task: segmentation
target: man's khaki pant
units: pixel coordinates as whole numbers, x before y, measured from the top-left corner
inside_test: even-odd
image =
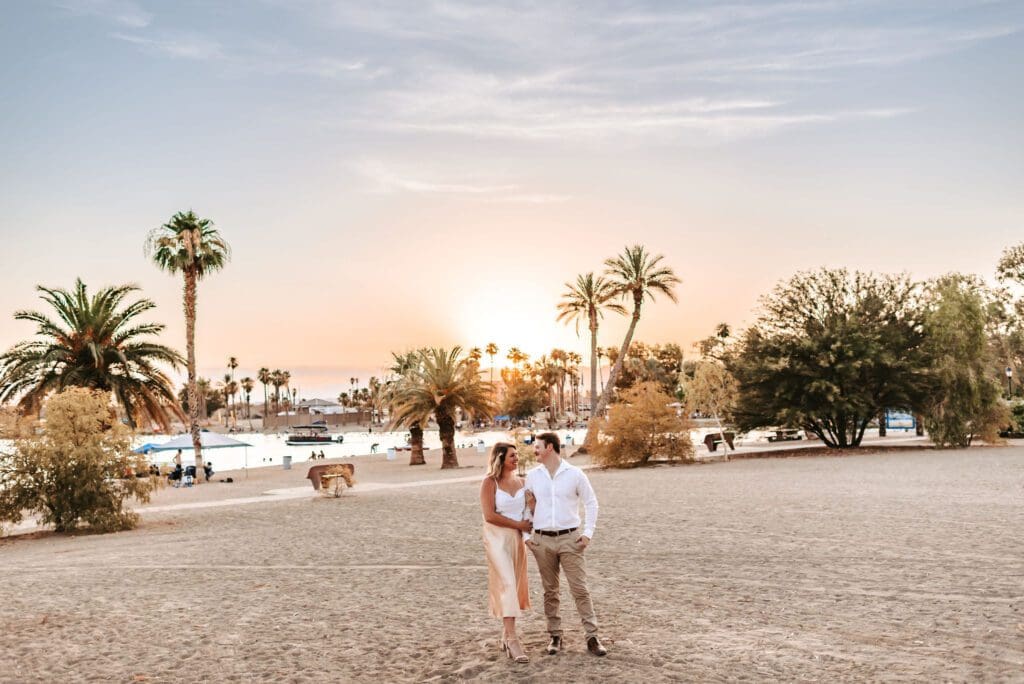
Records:
[[[544,607],[547,620],[547,630],[552,635],[562,636],[561,621],[559,612],[560,598],[560,570],[563,569],[584,628],[586,637],[597,636],[598,626],[586,581],[586,571],[584,554],[580,550],[577,542],[579,531],[555,537],[533,533],[529,547],[534,555],[542,581],[544,592]]]

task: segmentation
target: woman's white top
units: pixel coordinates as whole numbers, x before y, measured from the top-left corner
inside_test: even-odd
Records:
[[[520,489],[514,496],[507,493],[499,487],[496,487],[495,500],[495,509],[498,514],[513,520],[519,521],[525,519],[526,506],[525,497],[525,487]]]

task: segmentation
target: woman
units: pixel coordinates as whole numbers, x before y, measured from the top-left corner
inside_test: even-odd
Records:
[[[524,482],[517,474],[518,460],[515,445],[499,442],[492,448],[487,474],[481,485],[480,498],[483,517],[483,539],[489,570],[489,602],[492,615],[503,620],[502,648],[507,655],[517,663],[528,663],[529,659],[517,637],[515,621],[523,609],[529,608],[526,556],[523,533],[532,531],[532,523],[527,519],[527,506]]]

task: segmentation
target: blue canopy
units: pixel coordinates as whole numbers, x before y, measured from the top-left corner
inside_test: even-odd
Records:
[[[175,450],[193,450],[192,438],[190,434],[183,434],[163,444],[146,444],[136,450],[137,453],[145,453]],[[251,445],[214,432],[200,432],[200,439],[201,449],[208,449],[240,447],[247,447]]]

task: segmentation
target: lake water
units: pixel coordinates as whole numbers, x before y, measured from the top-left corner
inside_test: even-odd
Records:
[[[240,433],[230,434],[231,438],[252,445],[248,447],[209,449],[203,451],[203,461],[212,462],[214,471],[220,472],[244,468],[282,466],[284,455],[291,455],[293,464],[308,461],[314,451],[318,454],[321,450],[327,459],[371,454],[376,444],[376,454],[386,454],[389,447],[407,447],[408,432],[350,432],[344,433],[344,442],[309,445],[286,445],[287,434]],[[511,441],[511,436],[507,431],[495,430],[470,433],[456,432],[455,443],[457,447],[472,447],[482,440],[485,450],[498,441]],[[424,449],[439,449],[441,444],[438,432],[434,430],[424,432]],[[161,435],[143,435],[135,438],[134,445],[139,446],[146,443],[160,444],[169,441],[169,437]],[[175,451],[150,452],[149,458],[152,463],[169,464],[175,456]],[[576,444],[581,443],[585,434],[584,430],[560,430],[556,433],[564,442],[569,435]],[[183,465],[194,463],[193,451],[183,451]],[[398,459],[408,459],[408,452],[402,452]]]

